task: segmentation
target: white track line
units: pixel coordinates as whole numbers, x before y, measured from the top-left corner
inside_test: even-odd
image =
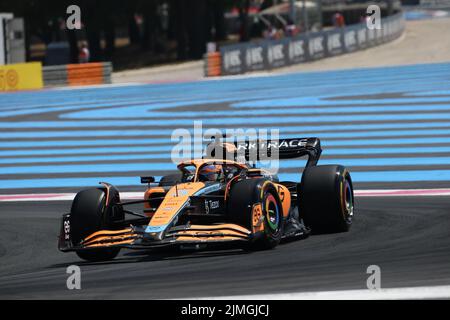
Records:
[[[63,91],[67,91],[85,89],[94,89],[109,88],[124,87],[133,86],[144,85],[147,83],[141,82],[125,82],[121,83],[102,84],[92,85],[84,85],[76,86],[56,87],[46,88],[43,90]]]
[[[4,195],[0,195],[0,202],[12,202],[35,201],[70,201],[74,199],[76,193],[50,193],[46,194],[18,194]],[[131,200],[138,199],[142,199],[145,192],[120,192],[121,199],[127,199]]]
[[[391,189],[369,190],[355,190],[355,197],[394,197],[417,196],[450,196],[450,188],[437,188],[435,189]],[[12,202],[35,201],[70,201],[75,197],[76,193],[47,193],[43,194],[33,193],[31,194],[12,194],[0,195],[0,202]],[[130,200],[137,199],[143,199],[144,191],[140,192],[121,192],[121,198]]]
[[[450,286],[445,285],[443,286],[431,286],[415,287],[395,288],[371,290],[368,289],[356,290],[324,291],[312,292],[302,292],[273,294],[248,295],[226,296],[207,297],[193,298],[196,300],[279,300],[382,300],[428,299],[450,299]]]
[[[370,190],[354,190],[355,196],[362,197],[370,197],[401,196],[450,196],[450,188],[436,188],[434,189],[392,189]]]

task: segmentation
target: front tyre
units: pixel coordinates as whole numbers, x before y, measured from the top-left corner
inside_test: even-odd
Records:
[[[315,166],[306,168],[303,173],[300,189],[300,216],[303,218],[306,225],[311,228],[313,233],[328,233],[345,232],[349,230],[353,221],[354,205],[354,195],[351,177],[349,172],[345,167],[337,165],[326,165],[322,166]]]
[[[82,259],[91,262],[98,262],[111,260],[115,258],[119,253],[120,252],[120,248],[114,247],[112,248],[108,248],[81,250],[76,251],[76,254]]]
[[[251,250],[261,250],[274,248],[280,241],[282,235],[284,222],[282,205],[275,187],[272,182],[265,179],[248,179],[237,182],[231,189],[227,206],[228,221],[242,226],[253,232],[254,238],[245,249]]]
[[[106,205],[106,195],[104,189],[98,188],[93,188],[81,191],[77,194],[72,203],[70,216],[71,236],[72,242],[76,245],[80,244],[81,241],[89,235],[97,231],[110,228],[112,227],[111,217],[107,214]],[[114,247],[110,248],[101,248],[77,250],[76,253],[81,259],[89,261],[102,261],[114,259],[118,254],[121,248]],[[117,195],[110,195],[114,198]]]

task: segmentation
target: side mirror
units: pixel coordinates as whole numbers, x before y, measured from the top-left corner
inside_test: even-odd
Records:
[[[261,170],[262,169],[249,169],[248,171],[247,169],[247,173],[246,171],[248,177],[255,177],[262,176],[263,174]]]
[[[147,184],[155,182],[155,177],[153,176],[144,176],[139,178],[141,178],[141,183],[143,184]]]

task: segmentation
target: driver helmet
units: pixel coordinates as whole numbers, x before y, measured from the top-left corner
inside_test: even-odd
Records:
[[[221,167],[218,165],[205,165],[199,172],[199,181],[217,181],[221,173]]]

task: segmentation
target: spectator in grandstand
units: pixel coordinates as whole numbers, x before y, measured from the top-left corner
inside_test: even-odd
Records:
[[[345,19],[341,12],[336,12],[333,16],[333,23],[334,27],[344,27],[345,25]]]
[[[277,35],[277,30],[271,24],[263,33],[264,38],[268,40],[271,40],[276,39]]]
[[[285,35],[288,36],[294,36],[298,34],[299,33],[299,29],[297,25],[296,25],[289,19],[285,27]]]
[[[370,22],[370,16],[366,14],[362,14],[360,18],[360,23],[365,23],[366,25],[369,20]]]
[[[83,42],[79,51],[79,55],[78,57],[79,63],[88,63],[90,58],[90,53],[86,42]]]
[[[283,28],[279,28],[281,29],[276,30],[275,37],[276,40],[281,39],[285,36],[285,32]]]

